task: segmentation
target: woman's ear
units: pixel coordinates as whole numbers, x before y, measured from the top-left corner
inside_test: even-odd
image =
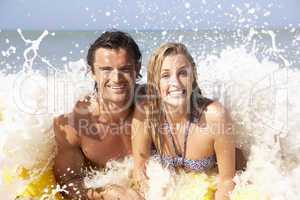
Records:
[[[195,76],[195,74],[193,74],[192,77],[192,88],[194,89],[197,84],[196,80],[197,80]]]
[[[192,77],[192,83],[195,84],[196,84],[196,78],[194,74]]]

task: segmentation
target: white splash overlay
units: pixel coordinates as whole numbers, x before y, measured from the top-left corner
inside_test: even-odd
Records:
[[[240,187],[250,182],[254,184],[260,189],[262,193],[267,193],[273,199],[297,199],[296,191],[299,190],[299,183],[296,177],[300,177],[299,170],[299,150],[299,126],[295,125],[300,113],[300,105],[297,100],[300,74],[298,70],[294,70],[287,68],[280,68],[278,64],[267,60],[258,62],[252,54],[248,54],[243,47],[238,49],[232,49],[224,50],[219,57],[211,57],[199,64],[204,67],[200,71],[200,78],[203,80],[215,80],[224,91],[221,96],[226,106],[230,108],[232,116],[236,123],[234,129],[235,133],[239,137],[238,142],[243,149],[250,154],[248,164],[247,170],[235,179]]]
[[[127,157],[121,162],[115,161],[111,161],[107,163],[106,168],[101,171],[92,171],[91,176],[92,174],[93,179],[87,178],[85,180],[85,185],[88,187],[103,187],[108,184],[117,184],[128,187],[130,186],[130,182],[129,177],[133,176],[132,175],[133,161],[131,157]]]
[[[47,170],[53,166],[53,160],[56,154],[56,149],[52,125],[54,116],[71,111],[74,105],[75,101],[87,94],[92,89],[92,82],[90,77],[86,75],[87,69],[84,61],[71,62],[65,65],[64,71],[57,70],[45,59],[38,55],[38,49],[43,39],[48,33],[46,30],[37,40],[31,40],[25,39],[21,30],[17,30],[23,40],[31,46],[24,51],[25,62],[21,71],[15,74],[4,75],[1,71],[0,76],[1,83],[0,88],[0,161],[1,165],[0,174],[1,179],[0,183],[5,185],[0,187],[0,197],[6,199],[14,199],[17,195],[22,193],[27,185],[32,181],[37,179]],[[41,58],[43,62],[47,64],[48,70],[47,76],[43,76],[39,72],[32,69],[33,62],[37,56]],[[30,169],[30,179],[26,180],[22,180],[17,176],[23,168]],[[9,170],[12,180],[10,184],[3,183],[3,171],[4,167]],[[54,194],[64,189],[56,186],[50,194],[46,194],[40,199],[54,199]]]
[[[38,39],[34,40],[26,39],[23,34],[21,29],[17,29],[17,31],[22,39],[26,44],[27,45],[32,45],[26,49],[25,50],[23,55],[25,60],[25,61],[23,65],[23,70],[28,70],[28,71],[32,70],[32,66],[34,61],[38,55],[38,53],[37,53],[39,49],[40,44],[42,41],[42,40],[50,33],[46,30],[45,29]]]
[[[298,200],[300,173],[300,143],[299,125],[300,113],[299,93],[300,79],[300,70],[289,68],[289,61],[283,62],[286,66],[281,68],[279,63],[269,60],[267,56],[261,61],[257,60],[255,49],[248,51],[245,44],[238,47],[227,47],[218,55],[209,55],[196,61],[199,73],[199,81],[204,93],[213,98],[217,98],[230,110],[232,117],[235,122],[234,132],[237,136],[237,142],[249,158],[247,170],[236,176],[235,180],[237,184],[236,189],[245,187],[250,184],[256,186],[260,192],[276,200]],[[28,42],[34,46],[26,50],[36,52],[35,56],[29,58],[24,51],[26,70],[15,74],[0,74],[0,99],[1,119],[0,124],[1,136],[1,166],[7,166],[15,175],[22,166],[30,169],[32,173],[32,179],[23,181],[15,177],[13,183],[5,187],[0,186],[0,197],[6,199],[13,199],[31,180],[37,178],[43,171],[52,166],[55,153],[55,144],[53,136],[52,121],[54,116],[71,111],[75,101],[92,90],[92,82],[90,77],[86,76],[87,67],[82,59],[77,62],[69,62],[62,71],[53,70],[53,66],[49,66],[49,72],[47,77],[32,70],[32,64],[37,54],[38,47],[46,35],[45,31],[37,40]],[[161,168],[158,163],[150,160],[147,170],[149,178],[149,190],[146,194],[147,199],[168,199],[173,191],[182,184],[186,183],[186,177]],[[121,162],[110,162],[105,170],[96,172],[93,179],[86,179],[86,184],[93,187],[102,186],[108,183],[114,183],[129,186],[132,167],[132,159],[128,158]],[[269,52],[281,59],[281,51],[276,45],[275,34],[265,30],[264,34],[269,34],[272,42]],[[250,33],[247,41],[253,44],[254,30]],[[52,199],[51,195],[42,197],[46,199]],[[53,192],[63,189],[59,188]]]
[[[16,48],[17,47],[11,46],[5,51],[1,51],[2,55],[5,57],[9,57],[11,55],[16,53]]]

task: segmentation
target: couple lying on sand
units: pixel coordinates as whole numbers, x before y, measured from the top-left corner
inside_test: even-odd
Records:
[[[179,43],[170,43],[164,44],[155,51],[148,62],[147,71],[147,82],[146,87],[135,83],[140,78],[141,60],[141,53],[137,44],[127,33],[116,31],[103,33],[88,49],[87,62],[90,67],[95,84],[94,93],[77,102],[72,112],[58,117],[54,120],[54,128],[58,149],[58,153],[55,159],[55,176],[58,183],[65,186],[67,191],[61,194],[67,199],[97,200],[104,199],[144,199],[142,189],[148,179],[144,169],[148,159],[153,156],[164,166],[176,169],[182,169],[186,171],[203,172],[216,167],[219,174],[219,180],[215,194],[215,200],[222,200],[229,199],[229,194],[234,188],[233,178],[237,169],[241,168],[242,158],[241,152],[235,147],[230,116],[224,107],[219,102],[203,97],[197,81],[197,68],[192,57],[184,45]],[[132,153],[134,160],[134,166],[133,175],[134,183],[132,188],[126,188],[116,185],[108,185],[102,188],[90,189],[84,187],[84,180],[86,169],[91,167],[100,168],[104,167],[109,160],[122,158]]]

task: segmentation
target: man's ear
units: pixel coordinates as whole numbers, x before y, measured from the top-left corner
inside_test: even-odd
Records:
[[[136,73],[136,77],[137,79],[141,78],[139,77],[141,66],[141,62],[138,62],[136,65],[136,71],[135,69]]]
[[[96,81],[96,75],[92,72],[91,71],[91,76],[94,81]]]

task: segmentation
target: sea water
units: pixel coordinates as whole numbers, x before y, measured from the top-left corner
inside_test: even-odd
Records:
[[[139,45],[143,55],[142,78],[139,82],[146,82],[146,68],[149,57],[155,48],[166,42],[182,42],[186,45],[196,61],[198,73],[199,84],[205,95],[221,102],[228,108],[235,123],[234,130],[237,139],[237,143],[247,156],[248,162],[246,171],[236,176],[235,180],[238,187],[252,183],[269,195],[273,199],[298,199],[300,172],[300,138],[299,134],[300,104],[298,100],[300,96],[299,88],[300,84],[300,64],[299,60],[300,48],[300,30],[296,29],[251,29],[223,30],[183,31],[134,31],[130,32]],[[75,102],[93,90],[93,82],[90,75],[90,70],[86,63],[85,59],[89,45],[100,35],[102,31],[53,31],[49,30],[35,31],[25,31],[21,30],[7,31],[1,30],[0,35],[0,101],[1,119],[0,124],[1,174],[4,166],[16,174],[21,167],[32,169],[33,179],[49,166],[53,166],[53,160],[56,151],[52,127],[53,117],[71,111]],[[129,158],[119,163],[112,162],[108,168],[114,169],[107,173],[100,173],[92,180],[86,181],[92,186],[103,185],[110,182],[125,184],[132,166],[132,160]],[[148,168],[151,181],[148,199],[165,199],[167,195],[163,193],[161,188],[167,187],[175,187],[175,182],[169,172],[152,163]],[[15,177],[13,184],[1,186],[0,193],[1,198],[12,199],[17,195],[28,182],[19,180]],[[160,179],[154,177],[166,177]]]

